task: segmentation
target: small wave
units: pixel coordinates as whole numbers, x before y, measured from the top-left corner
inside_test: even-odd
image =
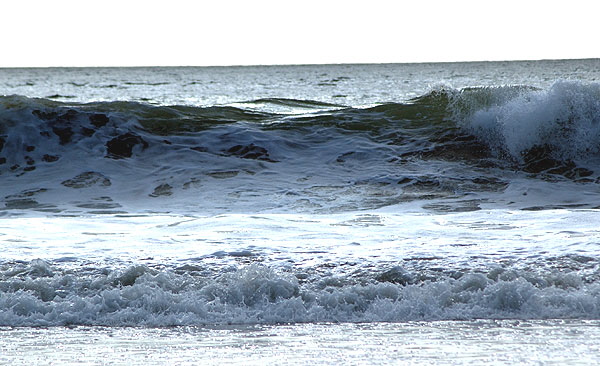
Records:
[[[72,95],[67,95],[53,94],[55,95],[46,96],[47,99],[72,99],[77,97]]]
[[[324,107],[339,108],[346,108],[346,106],[342,105],[324,102],[311,100],[303,100],[284,98],[263,98],[247,102],[244,102],[244,104],[271,104],[299,108],[320,108]]]

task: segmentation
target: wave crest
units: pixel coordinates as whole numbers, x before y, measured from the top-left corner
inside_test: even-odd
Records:
[[[574,81],[557,81],[550,88],[543,90],[522,87],[494,89],[480,89],[474,97],[469,89],[455,97],[453,112],[460,125],[494,149],[521,163],[526,163],[526,159],[532,149],[544,149],[549,153],[550,157],[561,161],[576,160],[585,160],[591,157],[597,157],[600,153],[600,83],[585,83]]]

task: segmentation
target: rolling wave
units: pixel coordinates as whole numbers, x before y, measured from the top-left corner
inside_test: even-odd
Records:
[[[7,167],[30,165],[31,148],[44,152],[39,158],[51,156],[57,145],[77,145],[86,140],[93,140],[95,157],[129,158],[135,146],[141,146],[140,152],[153,144],[164,144],[164,137],[196,134],[197,141],[202,141],[202,132],[220,126],[244,125],[263,134],[267,140],[269,133],[279,134],[283,131],[294,131],[298,145],[308,141],[317,133],[334,141],[347,133],[361,134],[377,143],[398,146],[399,155],[440,159],[463,160],[469,163],[494,158],[533,173],[547,172],[576,177],[587,174],[585,170],[573,172],[575,166],[598,157],[600,153],[600,85],[575,82],[557,82],[545,91],[523,86],[467,88],[461,90],[442,88],[404,103],[385,104],[368,108],[352,108],[313,101],[278,99],[265,99],[246,102],[240,106],[265,103],[317,109],[314,113],[291,115],[231,106],[194,107],[190,106],[156,106],[130,102],[112,102],[73,104],[15,96],[0,97],[0,151]],[[323,106],[336,109],[322,111]],[[118,150],[112,147],[120,143]]]
[[[600,153],[600,85],[575,82],[558,82],[545,90],[522,86],[485,87],[460,89],[440,88],[407,102],[386,104],[363,108],[352,108],[309,101],[269,99],[224,106],[199,107],[187,106],[160,106],[121,101],[80,104],[16,96],[0,97],[0,173],[12,177],[15,181],[3,188],[6,208],[55,210],[56,203],[43,204],[30,197],[48,195],[59,190],[103,187],[111,199],[118,192],[131,197],[168,197],[192,187],[201,187],[208,177],[221,180],[224,188],[233,179],[227,195],[235,198],[236,185],[250,185],[261,195],[290,197],[296,193],[316,198],[317,202],[293,203],[291,207],[326,207],[332,193],[355,197],[349,201],[341,200],[336,210],[375,208],[407,201],[447,197],[460,198],[475,192],[501,192],[510,185],[513,172],[550,181],[565,180],[596,184]],[[256,106],[266,103],[302,106],[303,111],[293,114],[262,110]],[[89,206],[104,196],[88,197],[84,204]],[[133,182],[148,188],[139,189]]]

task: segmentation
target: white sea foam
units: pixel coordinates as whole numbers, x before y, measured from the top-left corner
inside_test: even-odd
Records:
[[[91,325],[132,325],[259,324],[307,322],[349,322],[519,318],[524,319],[565,318],[598,319],[600,306],[599,274],[595,243],[599,234],[591,223],[595,221],[595,211],[576,211],[565,217],[561,210],[500,212],[496,211],[442,215],[400,212],[381,212],[328,215],[221,215],[209,217],[165,216],[28,217],[12,218],[2,222],[0,241],[4,258],[0,265],[0,324],[9,326],[86,324]]]
[[[526,150],[546,145],[552,149],[553,157],[561,160],[574,159],[584,159],[597,156],[600,151],[600,84],[574,81],[557,81],[547,89],[533,90],[526,88],[500,88],[483,90],[479,93],[494,93],[484,105],[475,104],[465,117],[464,126],[492,147],[507,153],[519,162]]]
[[[77,324],[86,325],[143,325],[147,326],[322,322],[352,322],[478,319],[520,318],[525,319],[566,318],[584,318],[597,319],[600,315],[600,287],[596,284],[585,284],[574,274],[555,274],[551,283],[542,276],[530,273],[523,275],[515,274],[497,277],[492,272],[467,274],[457,279],[441,277],[437,280],[405,285],[364,279],[358,282],[343,278],[338,281],[323,280],[301,283],[294,275],[260,265],[251,265],[211,278],[192,273],[180,274],[167,270],[154,270],[145,266],[136,266],[106,273],[53,273],[43,261],[35,261],[24,271],[4,280],[0,289],[0,325],[13,326],[43,326]]]

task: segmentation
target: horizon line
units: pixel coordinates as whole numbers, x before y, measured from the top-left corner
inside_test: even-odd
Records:
[[[532,62],[555,61],[573,61],[596,60],[600,60],[600,57],[585,57],[581,58],[554,58],[499,60],[477,60],[455,61],[422,61],[400,62],[356,62],[324,63],[303,63],[245,64],[206,65],[130,65],[126,66],[118,65],[91,65],[75,66],[71,65],[61,66],[0,66],[0,69],[42,69],[65,68],[162,68],[200,68],[204,67],[208,68],[229,67],[267,67],[290,66],[300,66],[298,67],[309,66],[358,65],[403,65],[426,64],[448,64],[471,63],[490,63],[513,62]]]

